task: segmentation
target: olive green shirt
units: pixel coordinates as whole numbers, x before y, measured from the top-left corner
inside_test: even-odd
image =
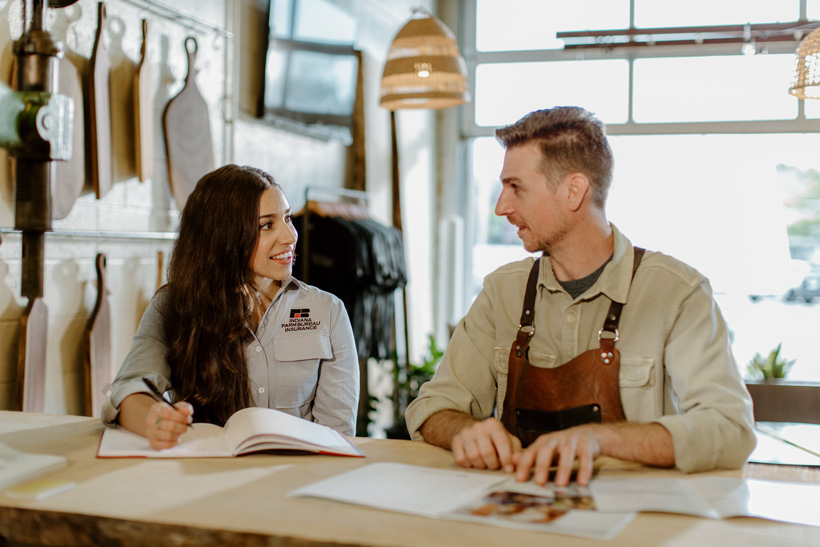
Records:
[[[574,299],[557,282],[548,257],[542,257],[534,319],[535,332],[530,344],[529,359],[533,366],[556,367],[597,346],[599,333],[612,300],[624,303],[616,346],[621,352],[620,389],[626,420],[641,423],[658,422],[672,435],[676,465],[683,472],[742,467],[754,447],[752,403],[732,353],[727,325],[712,295],[710,282],[692,267],[662,253],[647,251],[632,282],[633,246],[613,224],[614,255],[597,281],[583,294]],[[433,379],[422,387],[419,397],[407,408],[406,419],[413,440],[424,439],[418,430],[430,415],[445,409],[459,410],[481,420],[501,413],[506,390],[509,351],[519,325],[527,278],[534,261],[533,257],[503,266],[486,277],[483,288],[466,316],[460,321]]]

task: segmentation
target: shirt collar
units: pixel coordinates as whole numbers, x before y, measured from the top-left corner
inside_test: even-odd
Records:
[[[631,283],[634,254],[632,245],[628,238],[620,232],[614,224],[609,223],[613,233],[614,247],[612,260],[606,266],[600,277],[591,288],[578,298],[591,299],[599,294],[603,294],[614,301],[625,303]],[[541,269],[539,273],[539,284],[552,292],[563,291],[553,272],[550,261],[549,256],[543,256],[541,264]]]

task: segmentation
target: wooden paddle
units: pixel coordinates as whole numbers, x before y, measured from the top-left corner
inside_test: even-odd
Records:
[[[176,202],[180,210],[184,207],[185,202],[200,178],[214,168],[213,150],[208,107],[197,86],[195,78],[195,62],[198,45],[194,37],[186,37],[185,44],[188,60],[188,70],[184,85],[180,93],[170,100],[164,112],[163,121],[165,135],[169,183]]]
[[[103,389],[111,382],[111,338],[110,311],[107,294],[106,275],[105,271],[106,259],[104,254],[100,253],[96,255],[97,287],[98,292],[95,306],[86,326],[83,339],[84,343],[85,389],[85,413],[89,416],[99,417],[104,399]]]
[[[30,299],[27,307],[20,319],[20,331],[18,345],[18,409],[27,412],[44,412],[45,406],[46,349],[48,313],[47,308],[41,296]]]
[[[136,155],[136,167],[139,180],[144,181],[152,178],[154,163],[153,136],[153,76],[148,55],[148,19],[142,19],[142,28],[143,40],[141,48],[141,57],[134,76],[134,112]]]
[[[69,160],[55,162],[55,176],[52,188],[52,215],[54,219],[61,219],[66,217],[71,210],[75,201],[81,193],[85,183],[85,160],[84,156],[85,142],[84,112],[82,87],[77,67],[65,55],[59,60],[57,92],[73,99],[74,111],[73,144],[72,155]]]
[[[111,188],[113,175],[112,160],[110,108],[110,85],[109,81],[110,71],[110,62],[104,46],[102,37],[106,14],[104,2],[98,2],[98,22],[92,56],[90,61],[88,77],[89,85],[89,106],[90,168],[93,187],[98,199],[102,198]]]

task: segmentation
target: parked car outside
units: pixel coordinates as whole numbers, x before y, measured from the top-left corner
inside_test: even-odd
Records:
[[[787,301],[794,301],[800,299],[808,303],[812,302],[814,298],[820,298],[820,268],[816,267],[807,273],[799,285],[791,289],[786,293],[785,297]]]

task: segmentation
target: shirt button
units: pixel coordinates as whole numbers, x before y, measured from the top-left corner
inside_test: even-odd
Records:
[[[265,389],[264,387],[260,387],[258,391],[259,391],[260,394],[264,393]]]
[[[256,350],[257,352],[261,352],[262,351],[262,347],[261,346],[257,346]]]

